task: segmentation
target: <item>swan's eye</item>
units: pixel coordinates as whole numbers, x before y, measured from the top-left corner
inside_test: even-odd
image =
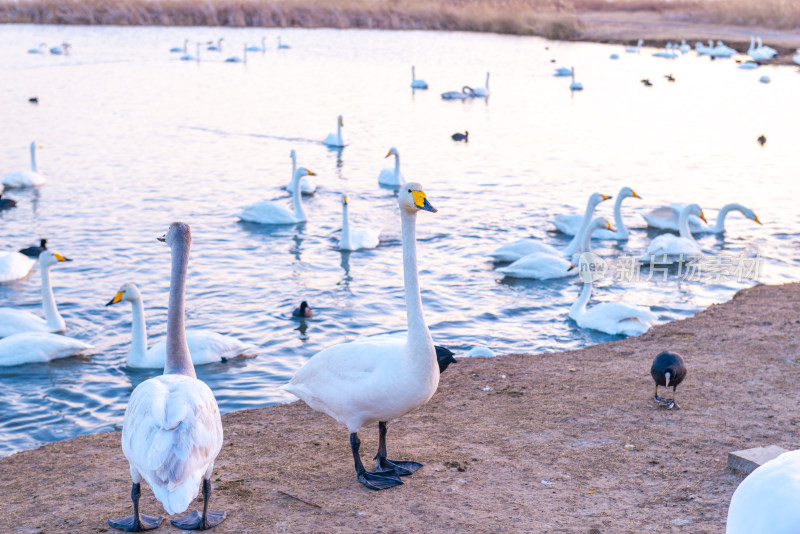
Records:
[[[412,190],[410,189],[407,190],[409,191],[407,192],[412,193]]]

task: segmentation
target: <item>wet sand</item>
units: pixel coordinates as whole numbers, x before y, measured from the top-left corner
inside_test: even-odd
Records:
[[[728,451],[771,444],[790,449],[798,448],[800,351],[799,284],[756,287],[741,291],[728,303],[715,305],[691,318],[658,326],[642,336],[574,351],[535,355],[507,355],[491,359],[462,359],[446,371],[430,403],[389,426],[388,445],[391,459],[413,459],[426,465],[397,488],[373,493],[355,480],[346,429],[300,402],[224,415],[225,442],[214,469],[211,510],[226,510],[230,517],[214,530],[219,533],[310,532],[524,532],[607,533],[676,532],[713,533],[723,532],[728,502],[741,477],[725,467]],[[109,532],[106,519],[130,514],[130,476],[117,433],[101,433],[55,443],[0,459],[0,529],[4,532]],[[689,374],[677,391],[681,410],[666,410],[655,405],[649,367],[657,352],[667,349],[684,354]],[[377,428],[361,429],[362,456],[367,464],[377,448]],[[144,483],[141,510],[149,515],[163,511]],[[177,532],[170,524],[163,524],[160,531]]]

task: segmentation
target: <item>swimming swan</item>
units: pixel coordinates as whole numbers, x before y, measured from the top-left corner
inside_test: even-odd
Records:
[[[411,474],[422,465],[415,462],[395,462],[387,459],[385,438],[386,423],[403,415],[427,402],[436,391],[440,374],[433,342],[424,318],[421,301],[416,258],[415,226],[417,212],[421,210],[436,212],[418,183],[406,183],[398,196],[402,232],[405,297],[407,310],[408,332],[406,340],[386,336],[378,340],[364,340],[330,346],[308,360],[282,388],[306,402],[311,408],[325,413],[349,429],[351,447],[358,480],[368,488],[378,490],[402,484],[399,476]],[[375,422],[379,423],[379,445],[375,473],[365,471],[359,455],[360,441],[356,433],[361,427]]]
[[[190,55],[192,54],[185,53],[181,56],[180,57],[179,59],[183,61],[192,61],[196,60],[198,63],[200,60],[200,42],[196,43],[196,55],[194,56]]]
[[[34,260],[18,252],[10,251],[0,251],[0,283],[11,281],[23,278],[29,274],[35,263]]]
[[[643,43],[643,39],[639,39],[637,43],[637,46],[630,46],[626,47],[625,51],[628,53],[638,53],[641,51],[641,47]]]
[[[203,514],[194,511],[171,524],[185,530],[212,528],[225,519],[226,513],[207,512],[211,491],[210,480],[215,460],[223,444],[223,431],[217,403],[210,388],[196,377],[184,331],[185,287],[192,232],[187,224],[178,222],[171,225],[165,239],[171,249],[172,259],[167,329],[167,353],[164,374],[144,381],[131,394],[124,417],[122,433],[122,450],[129,463],[133,483],[132,487],[133,515],[107,521],[110,526],[121,530],[134,531],[153,529],[160,525],[162,518],[139,514],[140,483],[144,478],[168,514],[182,513],[198,496],[201,480],[203,492]]]
[[[185,39],[183,47],[176,47],[170,48],[170,52],[173,53],[187,53],[187,48],[189,40],[190,39]]]
[[[147,332],[143,301],[138,287],[132,283],[125,283],[106,305],[106,307],[123,301],[130,302],[133,315],[131,344],[127,359],[127,366],[133,368],[164,368],[166,360],[166,339],[159,341],[147,350]],[[242,343],[233,337],[206,330],[192,329],[185,332],[191,359],[194,365],[201,365],[218,362],[244,354],[252,353],[254,346]]]
[[[23,332],[0,339],[0,366],[11,366],[32,363],[48,362],[52,360],[89,353],[93,348],[92,346],[76,339],[48,332]]]
[[[474,96],[474,91],[471,87],[467,86],[463,86],[461,91],[449,91],[441,94],[441,98],[445,100],[464,100],[473,96]]]
[[[252,52],[258,52],[265,53],[266,49],[266,44],[265,46],[266,38],[262,36],[261,43],[261,47],[259,47],[255,45],[251,45],[246,47],[247,51]]]
[[[582,91],[583,87],[582,83],[578,82],[575,81],[575,75],[574,66],[572,69],[571,76],[572,82],[571,80],[570,89],[572,91]]]
[[[800,526],[800,507],[796,506],[796,497],[800,491],[800,450],[793,450],[782,454],[758,467],[740,483],[732,496],[727,515],[726,534],[796,534]]]
[[[373,229],[369,228],[351,228],[349,224],[349,213],[348,194],[342,195],[343,218],[342,229],[342,236],[339,243],[339,250],[350,251],[376,248],[379,244],[379,233]]]
[[[278,43],[278,49],[290,49],[291,47],[290,45],[282,43],[281,39],[281,35],[277,37]]]
[[[651,241],[645,254],[639,257],[639,261],[650,262],[652,257],[660,263],[674,262],[689,257],[702,255],[702,250],[690,232],[688,221],[690,215],[695,215],[704,221],[706,220],[702,211],[697,204],[689,204],[682,208],[679,221],[679,237],[672,234],[663,234],[658,236]]]
[[[400,170],[399,152],[392,146],[385,157],[395,156],[395,164],[394,168],[386,168],[381,170],[378,179],[379,184],[392,187],[398,187],[403,185],[406,181]]]
[[[317,186],[306,175],[301,177],[300,184],[301,193],[308,196],[313,195],[316,191]],[[290,152],[290,156],[292,160],[292,172],[290,177],[290,181],[286,188],[290,193],[294,193],[293,183],[294,185],[294,176],[296,172],[296,154],[294,148]]]
[[[639,195],[629,187],[625,186],[618,193],[615,203],[614,212],[614,218],[616,227],[616,231],[611,231],[602,229],[594,232],[592,239],[611,240],[627,240],[629,237],[629,232],[623,221],[621,214],[621,204],[624,199],[630,197],[642,199]]]
[[[416,79],[415,74],[415,68],[416,67],[412,66],[412,77],[411,88],[416,89],[428,89],[428,83],[421,79]]]
[[[582,228],[586,227],[591,220],[591,216],[597,205],[601,202],[612,198],[613,197],[598,193],[593,193],[590,197],[584,215],[574,214],[567,215],[563,214],[556,215],[549,222],[553,224],[557,230],[568,235],[575,236],[580,232]]]
[[[58,312],[50,280],[50,267],[60,262],[71,260],[61,255],[47,251],[43,251],[38,258],[42,280],[42,305],[44,310],[45,320],[27,311],[4,307],[0,309],[0,338],[23,332],[63,332],[66,326],[63,317]]]
[[[489,77],[491,73],[487,72],[485,84],[485,87],[477,87],[473,89],[471,96],[474,97],[486,97],[490,96],[489,83]]]
[[[714,225],[705,224],[701,222],[699,218],[694,215],[689,216],[689,228],[692,233],[709,233],[720,234],[725,232],[724,226],[727,215],[732,211],[737,211],[743,214],[746,218],[750,219],[759,224],[762,224],[754,212],[754,211],[738,203],[729,203],[720,210]],[[662,206],[642,215],[650,227],[675,231],[679,231],[679,221],[680,211],[685,206],[680,203]]]
[[[343,120],[342,115],[339,115],[337,121],[337,133],[335,134],[332,133],[327,136],[323,142],[326,145],[332,147],[345,147],[343,140],[341,131],[343,126]]]
[[[42,148],[35,141],[30,143],[31,171],[20,171],[5,176],[2,183],[5,187],[10,188],[38,187],[46,183],[46,177],[37,171],[36,157],[35,153],[37,148]]]
[[[300,167],[295,172],[293,181],[294,185],[295,193],[292,194],[293,210],[290,210],[284,206],[273,201],[262,201],[246,207],[243,212],[239,214],[239,218],[244,221],[263,224],[294,224],[305,222],[307,218],[303,208],[301,199],[302,195],[296,194],[297,185],[301,177],[307,175],[314,175],[316,174],[304,167]]]

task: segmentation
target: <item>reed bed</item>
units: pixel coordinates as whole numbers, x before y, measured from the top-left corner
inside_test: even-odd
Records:
[[[0,23],[17,23],[109,25],[231,26],[236,27],[308,27],[467,31],[542,36],[554,39],[574,39],[580,37],[579,13],[600,11],[655,11],[675,20],[691,20],[714,24],[727,24],[782,29],[800,28],[800,1],[796,0],[205,0],[0,0]]]

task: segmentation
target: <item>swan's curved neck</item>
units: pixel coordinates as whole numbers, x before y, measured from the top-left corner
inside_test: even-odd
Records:
[[[614,213],[614,217],[616,228],[616,232],[619,237],[626,239],[629,237],[629,233],[625,225],[621,216],[621,207],[624,197],[619,194],[615,202]]]
[[[61,332],[65,331],[65,321],[58,311],[53,292],[50,280],[50,266],[41,266],[42,292],[42,301],[44,314],[49,328],[54,331]]]
[[[584,229],[583,228],[580,234],[581,238],[579,247],[578,252],[591,252],[591,238],[594,228],[592,227],[588,227]]]
[[[679,234],[681,238],[688,239],[694,242],[696,242],[692,235],[689,228],[689,219],[690,211],[687,207],[682,210],[680,214],[679,221]]]
[[[128,365],[132,367],[138,367],[137,363],[141,363],[146,359],[147,351],[147,344],[146,323],[143,304],[141,298],[131,301],[132,317],[132,333],[131,344],[128,356]]]
[[[304,211],[301,199],[302,195],[300,183],[300,174],[295,172],[292,183],[292,203],[294,212],[298,221],[306,221],[306,215]]]
[[[36,161],[35,152],[36,147],[35,144],[31,144],[30,150],[31,160],[31,168],[33,173],[38,172],[37,167]]]
[[[196,375],[189,351],[185,333],[185,290],[189,256],[189,242],[180,241],[174,244],[172,251],[172,264],[168,310],[167,328],[166,361],[164,374],[180,374],[196,378]]]
[[[724,230],[725,219],[730,211],[738,211],[744,214],[745,207],[741,205],[736,203],[732,203],[724,206],[720,211],[717,217],[714,229],[718,232],[720,232]]]
[[[348,204],[343,204],[342,234],[341,241],[341,248],[346,250],[350,250],[351,245],[350,240],[349,217],[348,208]]]
[[[407,346],[415,348],[410,354],[419,355],[429,354],[434,351],[432,339],[425,321],[421,301],[417,264],[417,256],[415,232],[416,214],[408,212],[401,208],[401,220],[403,251],[404,283],[408,329]],[[427,357],[423,364],[429,364]]]
[[[575,320],[586,313],[586,308],[592,292],[592,282],[584,282],[584,286],[578,299],[570,308],[569,316]]]
[[[576,252],[581,241],[581,239],[589,225],[595,206],[591,199],[587,205],[582,223],[579,231],[575,235],[568,245],[563,251],[563,254],[569,256]]]

